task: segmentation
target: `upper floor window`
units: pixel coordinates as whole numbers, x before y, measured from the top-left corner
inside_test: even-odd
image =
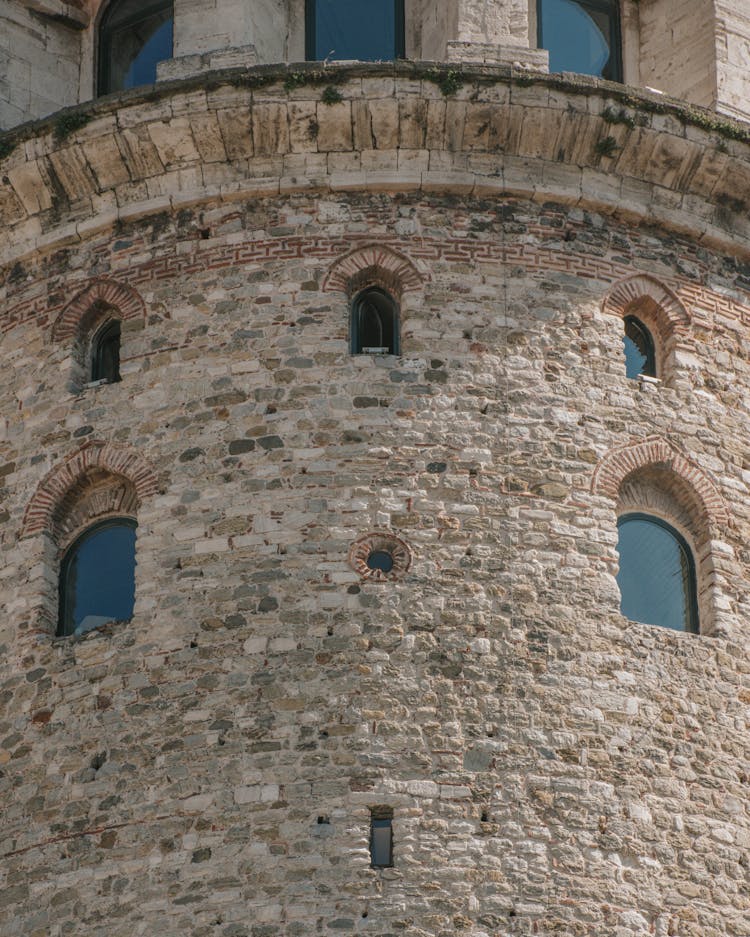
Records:
[[[133,615],[135,592],[135,556],[136,522],[129,518],[116,518],[93,525],[76,539],[66,552],[61,563],[59,586],[59,618],[57,634],[63,636],[83,633],[111,621],[128,621]]]
[[[105,381],[109,383],[119,382],[120,378],[119,366],[120,358],[121,324],[119,320],[110,320],[97,332],[92,341],[91,358],[91,381]]]
[[[375,286],[361,291],[354,299],[352,306],[351,337],[353,354],[386,354],[395,355],[399,354],[399,337],[398,310],[395,302],[389,294]]]
[[[650,332],[638,318],[632,315],[624,317],[624,335],[623,339],[626,363],[626,376],[631,379],[637,378],[641,375],[656,377],[655,346]]]
[[[549,51],[551,73],[566,71],[591,75],[615,81],[623,81],[619,11],[619,0],[537,0],[538,45]]]
[[[639,513],[625,514],[618,522],[619,539],[617,548],[620,562],[617,580],[621,596],[621,611],[624,616],[634,621],[662,626],[675,630],[698,633],[696,577],[692,551],[683,537],[667,523],[656,517]]]
[[[306,58],[313,61],[334,60],[386,61],[405,57],[405,33],[404,0],[306,0]]]
[[[98,68],[98,91],[99,95],[154,83],[157,63],[173,56],[173,0],[112,0],[104,13],[99,27]]]

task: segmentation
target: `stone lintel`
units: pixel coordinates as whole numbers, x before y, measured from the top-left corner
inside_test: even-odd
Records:
[[[203,53],[185,55],[163,61],[157,64],[157,81],[177,80],[196,76],[208,71],[219,70],[241,67],[251,67],[257,64],[257,57],[256,48],[253,44],[235,48],[215,50]]]
[[[499,44],[457,41],[448,41],[446,50],[447,60],[452,63],[477,63],[512,66],[545,73],[549,72],[549,55],[547,50],[530,48],[519,44],[509,43]]]

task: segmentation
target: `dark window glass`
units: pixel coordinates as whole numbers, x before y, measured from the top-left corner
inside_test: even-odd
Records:
[[[378,550],[370,553],[367,559],[367,565],[370,569],[377,570],[387,573],[393,569],[394,563],[393,557],[386,551]]]
[[[149,3],[139,0],[112,0],[101,21],[99,33],[99,70],[98,93],[103,94],[153,83],[156,78],[156,64],[173,56],[173,0],[155,0]]]
[[[386,808],[379,808],[372,811],[370,835],[371,866],[378,868],[393,867],[392,809]]]
[[[620,0],[538,0],[537,10],[538,24],[538,43],[540,47],[548,50],[550,57],[550,73],[566,71],[592,75],[615,81],[622,81],[621,46],[618,5]]]
[[[58,635],[80,634],[108,622],[129,620],[133,613],[135,589],[135,553],[136,523],[129,519],[123,518],[104,522],[87,530],[68,548],[61,565]]]
[[[376,354],[399,354],[398,327],[398,316],[395,302],[388,294],[378,288],[370,288],[363,291],[355,298],[352,308],[352,353],[357,354],[365,353]]]
[[[385,61],[404,57],[404,0],[306,0],[306,56],[308,60],[336,60]]]
[[[680,631],[698,632],[695,568],[691,551],[684,539],[677,531],[659,519],[641,514],[630,514],[621,518],[618,524],[619,535],[618,550],[620,563],[617,580],[621,596],[621,611],[628,619],[648,624],[658,625]]]
[[[627,316],[624,320],[624,344],[626,363],[626,376],[631,379],[636,379],[640,374],[656,377],[654,342],[649,331],[635,316]]]
[[[111,383],[118,382],[120,378],[119,368],[120,358],[121,324],[118,319],[104,325],[95,336],[92,345],[92,370],[91,381],[106,380]]]

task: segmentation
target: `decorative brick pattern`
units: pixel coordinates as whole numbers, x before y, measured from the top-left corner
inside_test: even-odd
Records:
[[[699,467],[663,438],[652,436],[640,442],[631,443],[610,451],[599,463],[594,472],[591,485],[592,492],[617,500],[623,483],[629,476],[646,467],[656,467],[670,472],[688,484],[698,497],[711,526],[718,531],[729,523],[727,508],[719,491],[709,477]]]
[[[130,286],[108,279],[97,279],[90,284],[68,303],[54,323],[52,329],[52,340],[63,341],[79,334],[86,326],[93,310],[106,309],[113,309],[122,320],[143,319],[145,315],[145,304],[137,291]]]
[[[346,292],[350,298],[360,290],[368,286],[380,285],[398,299],[404,292],[418,290],[422,287],[424,278],[417,269],[413,261],[401,252],[384,245],[364,245],[355,248],[334,263],[329,270],[323,282],[322,289],[326,291],[337,291]]]
[[[86,502],[88,507],[83,510],[83,517],[91,517],[90,509],[100,510],[104,513],[121,511],[133,517],[139,504],[158,490],[157,480],[150,466],[142,456],[131,449],[99,441],[90,441],[50,471],[40,483],[25,511],[20,537],[29,537],[46,530],[58,543],[76,529],[75,525],[80,523],[81,513],[72,506]],[[119,486],[102,485],[104,475],[123,480]],[[98,493],[106,488],[104,495]]]
[[[644,274],[636,274],[615,283],[606,295],[602,304],[602,312],[624,316],[631,313],[638,315],[638,306],[645,299],[650,300],[658,309],[657,319],[664,334],[683,332],[689,327],[690,317],[687,310],[674,293],[652,276]]]

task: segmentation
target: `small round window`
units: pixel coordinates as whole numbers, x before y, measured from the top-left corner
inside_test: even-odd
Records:
[[[411,551],[404,541],[389,532],[372,532],[360,538],[353,543],[349,552],[349,561],[351,566],[363,579],[379,582],[393,581],[402,577],[411,566]]]
[[[379,570],[384,573],[388,573],[392,571],[394,564],[393,556],[388,552],[384,550],[374,550],[367,556],[367,566],[372,570]]]

